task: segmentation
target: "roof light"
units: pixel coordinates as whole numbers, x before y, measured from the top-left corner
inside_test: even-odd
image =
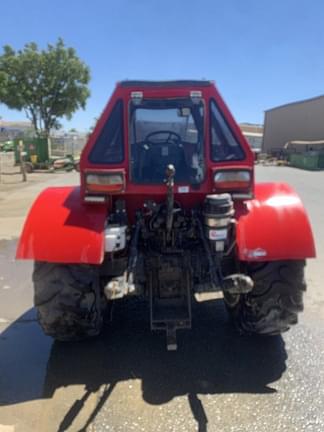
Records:
[[[196,104],[200,103],[200,102],[202,98],[202,92],[199,90],[193,90],[191,91],[190,92],[190,98],[191,98],[193,103]]]
[[[138,105],[142,102],[143,98],[143,92],[141,91],[135,91],[131,92],[131,98],[133,102],[136,105]]]

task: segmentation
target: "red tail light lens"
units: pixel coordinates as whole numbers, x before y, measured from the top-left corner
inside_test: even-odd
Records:
[[[108,193],[121,192],[124,188],[124,175],[121,171],[116,173],[86,173],[86,188],[87,192],[100,193]]]
[[[214,183],[216,188],[223,191],[237,191],[246,190],[250,188],[251,184],[251,172],[247,170],[225,170],[223,171],[219,171],[215,172],[214,177]]]

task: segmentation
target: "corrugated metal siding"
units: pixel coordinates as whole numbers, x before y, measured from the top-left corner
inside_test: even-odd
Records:
[[[263,151],[268,153],[272,150],[282,148],[286,142],[294,140],[319,140],[324,139],[324,97],[314,99],[280,107],[265,112],[263,147]]]

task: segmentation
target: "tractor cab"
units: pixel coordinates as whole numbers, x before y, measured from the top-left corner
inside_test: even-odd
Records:
[[[206,193],[214,189],[213,179],[216,169],[226,169],[226,187],[232,182],[237,192],[251,196],[253,185],[253,157],[249,146],[226,108],[212,83],[207,81],[161,82],[130,82],[126,81],[117,85],[114,95],[105,110],[83,153],[81,163],[81,178],[86,201],[91,201],[100,188],[103,193],[105,188],[103,184],[96,188],[94,174],[100,183],[109,182],[109,172],[115,178],[119,168],[123,169],[124,174],[120,173],[123,192],[127,194],[130,190],[144,192],[150,186],[154,187],[154,192],[160,194],[165,188],[161,189],[166,181],[166,168],[172,164],[175,170],[174,179],[175,184],[182,185],[182,191],[198,191]],[[87,174],[91,172],[90,183]],[[107,186],[107,191],[111,192],[111,187]]]

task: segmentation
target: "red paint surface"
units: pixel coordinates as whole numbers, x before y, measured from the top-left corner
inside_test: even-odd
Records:
[[[82,153],[80,162],[81,188],[82,194],[86,192],[85,179],[85,172],[89,172],[99,170],[116,170],[120,168],[124,169],[126,174],[126,186],[123,194],[141,194],[157,196],[166,194],[166,189],[164,185],[142,185],[131,183],[129,176],[129,156],[130,152],[128,140],[129,135],[128,122],[128,116],[129,102],[131,98],[131,93],[135,91],[142,91],[144,99],[189,98],[191,89],[201,91],[203,100],[205,104],[204,135],[204,145],[206,168],[206,173],[204,181],[202,182],[198,191],[191,188],[190,193],[204,194],[211,193],[214,189],[214,183],[212,173],[213,169],[222,167],[231,168],[231,167],[251,169],[253,174],[254,156],[249,145],[216,88],[212,83],[210,86],[199,86],[163,87],[164,88],[133,86],[135,87],[123,87],[117,84],[116,88],[102,114]],[[119,100],[123,100],[124,110],[123,116],[124,122],[124,136],[125,158],[123,162],[109,166],[104,164],[94,164],[88,161],[88,157],[93,147],[115,104]],[[209,104],[211,99],[215,100],[237,140],[238,140],[246,155],[245,159],[241,161],[233,161],[215,162],[210,159],[210,149]]]
[[[173,98],[188,97],[193,87],[177,87],[153,88],[137,86],[133,88],[117,86],[82,153],[80,164],[81,172],[81,188],[68,187],[47,189],[36,200],[27,219],[17,250],[17,258],[41,260],[52,262],[98,264],[102,262],[104,253],[104,244],[103,231],[105,219],[113,200],[120,198],[125,199],[130,222],[134,220],[135,211],[142,208],[145,200],[152,199],[158,202],[164,201],[166,196],[166,185],[140,185],[132,183],[129,178],[128,109],[131,91],[143,91],[144,98]],[[237,234],[237,247],[239,258],[244,261],[264,261],[286,259],[302,259],[315,256],[314,242],[309,222],[301,201],[294,191],[286,184],[264,184],[254,185],[254,159],[253,154],[246,140],[214,85],[193,88],[201,91],[205,106],[204,142],[206,166],[205,180],[199,186],[193,187],[187,184],[189,193],[178,193],[179,184],[175,184],[175,198],[184,208],[191,209],[201,204],[207,194],[219,192],[215,189],[214,180],[215,169],[250,169],[252,174],[251,192],[255,191],[255,199],[247,201],[244,205],[241,201],[236,202]],[[121,98],[124,103],[124,133],[125,159],[122,163],[109,166],[89,163],[88,156],[115,104]],[[244,150],[246,157],[241,161],[213,162],[210,157],[209,101],[215,99],[227,122]],[[117,194],[112,194],[105,204],[84,204],[83,198],[85,194],[85,172],[115,172],[116,170],[125,172],[125,189]]]
[[[82,203],[79,187],[59,187],[45,189],[35,201],[26,220],[17,250],[16,258],[65,263],[77,263],[98,264],[102,262],[104,254],[104,239],[103,232],[107,209],[104,205],[98,204],[87,205]]]
[[[309,221],[307,215],[299,197],[291,187],[286,184],[280,183],[263,183],[255,185],[255,199],[251,200],[246,203],[246,209],[239,218],[237,229],[237,243],[239,259],[245,261],[268,261],[290,259],[302,259],[315,257],[315,247],[312,233]]]

